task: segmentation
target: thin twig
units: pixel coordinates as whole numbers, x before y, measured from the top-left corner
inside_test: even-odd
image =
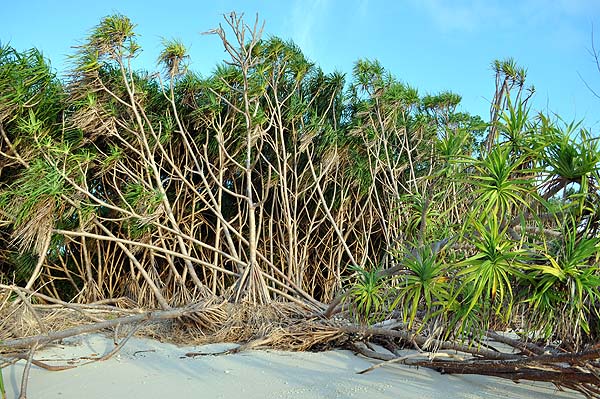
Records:
[[[21,384],[21,388],[20,392],[19,399],[26,399],[27,397],[26,390],[27,392],[27,386],[30,369],[33,361],[34,352],[38,345],[38,342],[35,342],[32,346],[30,350],[26,365],[23,372]]]
[[[113,356],[123,348],[124,346],[135,333],[142,327],[148,324],[148,322],[143,322],[133,326],[133,327],[128,334],[121,342],[116,344],[114,348],[108,353],[99,358],[98,361],[103,361],[107,360]]]

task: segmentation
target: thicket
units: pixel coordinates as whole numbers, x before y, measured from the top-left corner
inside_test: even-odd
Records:
[[[160,74],[134,70],[130,64],[139,52],[133,22],[121,15],[106,16],[77,50],[68,80],[59,80],[38,50],[18,51],[5,44],[0,51],[0,280],[62,300],[87,303],[124,298],[129,306],[169,309],[215,295],[236,302],[291,301],[318,311],[347,312],[361,322],[374,323],[394,314],[405,321],[409,329],[444,338],[478,335],[490,328],[513,327],[545,339],[558,339],[573,350],[599,338],[600,218],[598,137],[580,125],[531,111],[528,102],[534,91],[526,87],[526,71],[510,59],[492,63],[496,86],[488,121],[458,110],[461,97],[451,92],[423,95],[391,74],[375,60],[358,60],[349,78],[338,72],[327,73],[305,58],[298,46],[275,37],[263,39],[259,23],[249,26],[233,13],[212,34],[220,38],[229,58],[205,78],[187,69],[187,51],[179,40],[165,41],[159,58]]]

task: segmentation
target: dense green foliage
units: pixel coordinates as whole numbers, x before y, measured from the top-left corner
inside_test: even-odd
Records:
[[[525,86],[526,71],[510,60],[494,62],[497,86],[489,122],[457,110],[462,98],[451,92],[423,95],[372,60],[357,60],[352,76],[325,72],[306,59],[299,48],[278,38],[261,39],[257,31],[232,14],[226,20],[228,27],[215,29],[231,58],[206,78],[186,69],[186,48],[180,41],[166,41],[158,59],[163,75],[131,70],[130,62],[139,51],[132,21],[118,14],[104,18],[78,50],[68,82],[59,81],[37,49],[20,52],[6,45],[0,49],[0,278],[68,300],[90,301],[123,297],[139,306],[173,306],[203,295],[223,295],[235,300],[265,302],[281,299],[301,301],[316,308],[331,301],[346,281],[345,305],[362,321],[372,323],[398,311],[412,329],[444,325],[443,335],[461,336],[509,325],[576,345],[600,335],[599,149],[598,138],[577,123],[565,124],[529,110]]]

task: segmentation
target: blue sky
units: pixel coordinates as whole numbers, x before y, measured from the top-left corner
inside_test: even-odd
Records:
[[[595,134],[600,127],[600,101],[586,87],[579,75],[600,95],[600,74],[590,53],[592,26],[596,29],[596,50],[600,50],[600,0],[407,0],[387,1],[365,0],[218,1],[182,0],[170,2],[142,1],[5,1],[2,7],[3,23],[0,27],[0,41],[22,50],[36,46],[52,61],[52,65],[61,72],[68,67],[67,57],[103,16],[118,12],[129,16],[138,26],[139,42],[144,50],[138,61],[144,69],[154,69],[162,38],[179,38],[190,48],[192,69],[206,76],[225,56],[218,38],[200,34],[222,23],[222,14],[232,11],[243,12],[250,23],[257,14],[265,23],[265,36],[275,35],[296,42],[308,57],[328,72],[336,70],[349,73],[358,58],[377,59],[399,79],[419,89],[421,94],[450,90],[463,96],[462,110],[482,115],[486,120],[494,87],[493,73],[490,67],[492,60],[513,57],[528,70],[528,83],[535,86],[534,109],[557,113],[566,119],[584,119],[584,125],[592,128]]]

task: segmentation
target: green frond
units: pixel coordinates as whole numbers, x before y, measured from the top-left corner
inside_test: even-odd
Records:
[[[163,48],[158,58],[158,63],[164,67],[170,77],[174,77],[185,73],[187,69],[185,62],[189,57],[186,48],[181,41],[174,39],[168,40],[163,38]]]
[[[133,40],[136,35],[134,31],[135,26],[129,18],[120,14],[115,14],[105,17],[101,20],[100,24],[95,27],[89,37],[88,43],[88,47],[96,52],[100,56],[106,55],[112,58],[122,56],[134,56],[139,49]]]
[[[376,268],[369,270],[359,267],[350,267],[355,274],[355,278],[345,296],[350,300],[352,306],[351,311],[354,312],[359,321],[371,324],[380,320],[384,309],[385,299],[385,286],[383,278],[380,275],[380,270]]]
[[[477,162],[475,166],[478,173],[472,176],[473,182],[475,184],[477,197],[476,204],[482,210],[482,214],[489,215],[489,214],[505,216],[510,215],[515,208],[523,206],[528,207],[529,205],[525,199],[528,194],[533,194],[533,182],[528,179],[519,178],[516,172],[523,173],[520,159],[513,160],[510,152],[508,148],[496,147],[483,159]]]
[[[426,315],[425,318],[429,317],[434,313],[434,307],[440,308],[446,305],[450,297],[451,286],[447,273],[448,273],[447,266],[437,258],[437,254],[433,251],[431,245],[426,245],[416,251],[418,252],[411,256],[405,257],[401,255],[395,256],[398,260],[402,259],[404,265],[410,273],[407,274],[400,279],[398,287],[398,296],[391,306],[392,310],[400,305],[404,314],[404,318],[408,323],[409,330],[412,327],[417,315],[418,310],[424,310]]]

